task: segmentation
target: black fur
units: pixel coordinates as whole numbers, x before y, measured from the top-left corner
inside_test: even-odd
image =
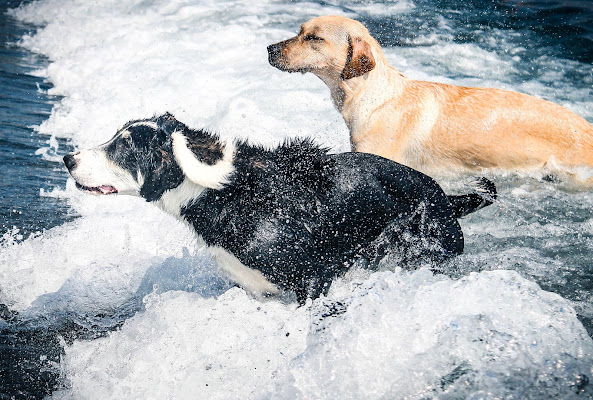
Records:
[[[233,161],[234,171],[222,189],[206,189],[180,210],[181,217],[188,222],[209,246],[219,246],[235,256],[246,266],[260,271],[270,281],[282,289],[294,291],[300,303],[325,293],[334,277],[346,271],[359,259],[371,266],[387,254],[398,256],[405,265],[413,267],[424,261],[442,261],[463,252],[463,236],[457,217],[474,211],[492,202],[477,194],[448,197],[433,179],[415,170],[375,155],[360,153],[330,154],[307,139],[295,139],[271,150],[241,142],[237,143]],[[183,181],[184,175],[172,154],[171,133],[176,130],[183,133],[196,157],[211,166],[222,158],[224,148],[219,143],[218,138],[202,130],[189,129],[168,114],[151,120],[159,124],[156,131],[140,126],[130,128],[133,151],[111,156],[128,167],[140,171],[146,179],[140,194],[149,201],[156,201],[168,190],[175,188]],[[493,183],[484,180],[485,191],[494,198],[496,193]],[[113,152],[122,151],[114,144]]]
[[[210,246],[220,246],[233,254],[245,265],[259,270],[272,282],[284,289],[294,291],[301,303],[308,297],[317,297],[328,288],[332,278],[348,269],[360,257],[375,262],[388,253],[395,252],[409,265],[427,260],[440,261],[463,252],[463,236],[455,215],[468,214],[478,194],[455,196],[455,209],[441,189],[431,178],[407,167],[374,155],[359,153],[330,155],[307,139],[298,139],[286,143],[271,151],[243,143],[238,144],[234,162],[235,172],[229,184],[220,190],[208,190],[193,202],[182,209],[181,214]],[[185,136],[200,135],[201,131],[185,130]],[[482,199],[476,209],[484,206]]]

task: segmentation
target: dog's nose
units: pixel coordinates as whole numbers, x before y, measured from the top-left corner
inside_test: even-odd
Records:
[[[76,161],[74,157],[74,154],[68,154],[69,155],[65,155],[63,158],[64,163],[69,171],[72,171],[75,167],[76,165]]]
[[[273,65],[276,61],[278,57],[281,53],[281,47],[277,44],[272,44],[267,47],[268,53],[268,57],[269,63]]]

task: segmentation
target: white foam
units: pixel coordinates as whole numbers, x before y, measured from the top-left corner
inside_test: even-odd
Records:
[[[54,86],[49,93],[66,96],[38,130],[42,133],[71,138],[74,144],[81,147],[93,146],[111,137],[117,127],[128,120],[170,111],[185,122],[198,126],[209,125],[225,128],[223,133],[238,136],[248,134],[254,140],[272,133],[276,143],[279,137],[297,135],[304,115],[308,115],[308,127],[315,127],[305,134],[323,139],[330,133],[338,146],[347,129],[329,101],[316,101],[319,107],[311,108],[310,99],[311,89],[303,96],[303,78],[282,73],[268,65],[266,45],[294,33],[266,27],[267,14],[275,10],[274,4],[247,5],[248,1],[228,1],[226,7],[235,12],[219,13],[220,6],[218,2],[202,3],[198,6],[185,7],[183,2],[145,4],[146,9],[138,10],[134,2],[123,2],[118,6],[108,2],[90,6],[62,0],[52,0],[22,8],[15,13],[20,19],[48,25],[33,37],[25,37],[21,43],[29,49],[46,54],[53,60],[46,72]],[[314,99],[329,98],[326,88],[317,79],[309,76],[308,90],[313,87]],[[305,15],[318,11],[319,6],[310,5],[299,11]],[[68,16],[55,14],[57,9],[68,9]],[[349,142],[342,139],[342,147]]]
[[[106,338],[90,342],[78,342],[68,350],[65,363],[72,388],[54,398],[97,398],[97,393],[103,398],[157,399],[168,398],[249,398],[256,388],[269,385],[276,369],[299,355],[306,346],[307,318],[306,310],[284,305],[278,302],[261,302],[248,297],[242,289],[235,288],[216,299],[201,297],[195,294],[172,291],[146,299],[146,311],[127,321],[125,327]]]
[[[439,394],[467,398],[489,391],[501,397],[521,393],[524,398],[538,398],[551,385],[562,386],[567,394],[579,373],[589,373],[592,360],[593,344],[576,318],[568,302],[509,271],[474,273],[456,282],[422,270],[409,274],[399,272],[376,273],[364,282],[338,285],[330,299],[318,300],[309,307],[296,308],[273,301],[263,303],[253,299],[236,287],[215,300],[184,292],[169,292],[147,297],[146,311],[128,320],[121,330],[101,339],[77,342],[67,350],[64,362],[71,386],[53,398],[128,398],[132,399],[195,398],[223,399],[228,398],[423,398]]]
[[[413,10],[416,6],[412,1],[400,0],[389,0],[382,2],[370,2],[363,0],[353,0],[347,5],[348,9],[354,11],[360,15],[387,16],[399,14]],[[339,5],[340,1],[330,1],[331,4]]]
[[[136,290],[145,271],[153,264],[162,264],[167,257],[181,256],[183,247],[195,251],[196,245],[193,234],[183,225],[154,207],[138,199],[130,197],[98,197],[78,198],[73,202],[82,217],[19,243],[6,240],[0,253],[0,288],[1,302],[21,311],[26,309],[40,296],[57,291],[77,281],[79,291],[76,295],[101,303],[97,305],[99,309],[107,304],[116,304]]]
[[[539,218],[547,202],[590,208],[590,198],[584,194],[566,199],[559,189],[537,187],[537,192],[521,177],[521,191],[511,191],[518,178],[501,174],[495,177],[504,201],[462,221],[469,251],[458,261],[461,279],[455,280],[425,271],[404,274],[391,265],[391,271],[340,280],[332,286],[330,297],[300,309],[276,301],[258,302],[220,277],[187,228],[140,199],[120,196],[93,197],[76,190],[72,182],[48,195],[66,198],[80,218],[23,241],[15,231],[4,235],[0,247],[0,301],[28,315],[81,314],[112,310],[132,298],[145,297],[146,308],[106,337],[67,345],[62,367],[69,387],[55,394],[54,398],[142,398],[427,398],[482,398],[541,394],[540,388],[560,397],[572,395],[579,374],[591,374],[593,346],[567,300],[543,290],[514,271],[468,273],[483,269],[519,269],[527,278],[565,271],[563,263],[528,241],[544,239],[547,246],[569,246],[566,236],[575,232],[586,239],[591,232],[591,220],[567,228],[562,219],[552,224]],[[54,86],[49,93],[65,96],[38,130],[43,134],[69,139],[77,147],[94,146],[109,139],[125,121],[169,111],[191,126],[216,128],[223,137],[239,137],[271,145],[292,136],[307,135],[339,152],[348,149],[347,129],[339,114],[333,109],[327,88],[315,76],[283,73],[267,65],[266,45],[293,36],[302,22],[316,15],[345,13],[338,2],[320,4],[241,0],[188,2],[181,0],[127,0],[92,2],[80,0],[40,0],[14,12],[22,20],[45,26],[35,34],[24,38],[21,45],[48,56],[52,63],[38,75],[47,77]],[[521,83],[512,79],[523,53],[520,48],[507,55],[473,45],[440,42],[436,37],[418,37],[429,47],[385,49],[391,61],[410,77],[457,83],[520,89],[550,98],[559,98],[588,118],[593,115],[593,100],[568,84],[560,95],[548,83],[564,77],[549,73],[538,81]],[[416,6],[407,0],[380,5],[354,2],[351,9],[369,15],[399,13]],[[348,307],[347,312],[322,318],[337,300]],[[491,242],[509,240],[519,243],[514,250],[502,251]],[[39,152],[55,162],[58,141]],[[448,190],[463,187],[457,179],[444,183]],[[593,315],[591,308],[575,302],[582,314]],[[535,215],[528,220],[517,218],[526,208]],[[549,59],[548,66],[565,65],[566,60]]]
[[[411,274],[377,273],[352,293],[346,292],[342,302],[348,306],[348,311],[340,316],[311,321],[307,350],[299,357],[281,368],[270,398],[323,398],[329,392],[332,398],[441,398],[479,398],[490,391],[497,399],[521,393],[521,398],[535,398],[546,393],[544,386],[556,379],[569,385],[575,370],[588,371],[591,358],[591,341],[577,321],[568,303],[556,295],[543,291],[514,272],[500,271],[472,274],[456,282],[432,275],[429,271],[419,271]],[[584,356],[563,360],[563,351]]]

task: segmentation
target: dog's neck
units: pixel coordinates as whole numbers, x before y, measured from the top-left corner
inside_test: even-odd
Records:
[[[372,112],[386,102],[402,93],[407,79],[400,72],[390,65],[387,59],[379,47],[373,47],[372,51],[375,62],[375,68],[361,76],[344,80],[337,74],[320,72],[316,74],[329,88],[334,105],[342,115],[350,131],[356,133],[358,125],[367,121]]]
[[[182,208],[192,203],[196,199],[202,195],[202,194],[207,188],[197,184],[186,178],[183,183],[176,187],[165,192],[155,204],[166,212],[185,222],[187,222],[182,218],[181,213]]]

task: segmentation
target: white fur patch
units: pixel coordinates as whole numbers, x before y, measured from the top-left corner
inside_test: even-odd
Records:
[[[233,159],[235,148],[234,143],[230,140],[225,144],[223,154],[223,159],[213,165],[209,165],[199,161],[191,150],[187,147],[187,138],[180,132],[176,131],[172,133],[173,147],[173,153],[179,165],[188,179],[201,186],[214,189],[221,189],[228,181],[228,179],[234,170]]]
[[[212,257],[215,262],[228,276],[232,280],[253,294],[258,297],[268,294],[279,294],[281,291],[277,286],[267,280],[260,271],[247,267],[236,257],[221,247],[209,247]]]
[[[161,209],[179,218],[181,218],[180,212],[182,207],[188,204],[193,200],[199,197],[205,189],[205,187],[198,185],[186,178],[180,185],[175,188],[166,191],[155,204],[161,208]]]

